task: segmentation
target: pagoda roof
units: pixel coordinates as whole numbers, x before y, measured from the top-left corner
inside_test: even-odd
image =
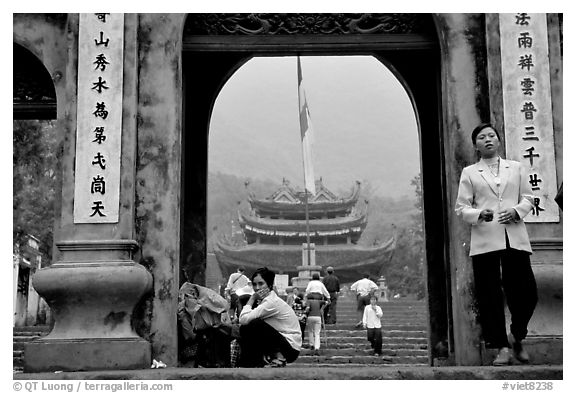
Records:
[[[252,208],[258,213],[275,212],[303,212],[305,209],[305,203],[306,193],[293,188],[288,181],[284,180],[282,186],[269,197],[262,199],[257,199],[252,195],[247,199]],[[309,196],[308,203],[308,208],[310,213],[330,212],[349,212],[355,205],[358,200],[360,192],[360,182],[357,181],[350,196],[343,198],[339,198],[324,186],[321,179],[316,182],[317,193]]]
[[[239,223],[243,230],[256,233],[273,236],[306,236],[306,221],[302,220],[277,219],[265,218],[254,215],[246,215],[239,212]],[[349,216],[326,219],[317,219],[309,220],[309,231],[311,235],[324,236],[336,236],[351,233],[356,233],[361,234],[367,225],[367,217],[365,213],[357,216]]]
[[[347,279],[355,281],[360,278],[364,271],[369,271],[376,276],[380,270],[392,258],[396,245],[396,237],[391,237],[387,242],[379,246],[367,247],[356,245],[315,245],[316,264],[323,267],[332,266],[335,270],[335,274],[345,283]],[[238,246],[231,245],[224,241],[220,241],[215,245],[214,252],[219,263],[232,272],[239,266],[243,266],[248,269],[255,269],[265,266],[276,271],[295,274],[302,263],[302,247],[298,245],[277,245],[253,244]]]

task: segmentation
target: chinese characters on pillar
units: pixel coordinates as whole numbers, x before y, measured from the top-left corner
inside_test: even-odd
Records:
[[[122,113],[123,75],[124,14],[98,13],[80,14],[78,46],[78,101],[77,114],[74,219],[74,223],[117,223],[119,216],[120,170]]]
[[[503,100],[504,106],[504,122],[507,157],[522,162],[527,169],[529,185],[535,196],[535,206],[531,213],[524,220],[528,222],[559,222],[559,211],[554,199],[557,189],[556,167],[551,99],[548,42],[546,14],[526,13],[499,14],[501,47]]]

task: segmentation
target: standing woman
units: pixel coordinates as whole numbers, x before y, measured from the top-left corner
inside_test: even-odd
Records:
[[[506,365],[511,363],[512,358],[509,349],[511,345],[515,357],[522,363],[529,362],[529,357],[521,343],[527,334],[527,327],[537,302],[537,288],[529,257],[532,251],[526,228],[522,218],[529,214],[533,206],[533,197],[525,170],[519,162],[503,159],[499,156],[500,136],[491,124],[483,123],[474,129],[471,136],[473,144],[480,156],[479,162],[464,169],[461,175],[456,206],[456,211],[471,227],[470,255],[472,259],[480,322],[486,347],[500,349],[493,365]],[[506,336],[506,328],[503,293],[505,296],[511,316],[510,334]]]

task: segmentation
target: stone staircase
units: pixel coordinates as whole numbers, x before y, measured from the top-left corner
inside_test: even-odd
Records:
[[[24,365],[24,344],[32,341],[49,333],[51,327],[47,326],[26,326],[22,327],[13,327],[13,372],[22,372]]]
[[[426,308],[424,301],[401,299],[378,303],[383,310],[382,327],[383,339],[382,356],[373,356],[370,344],[366,338],[366,330],[358,329],[354,326],[358,321],[355,298],[348,296],[342,296],[338,299],[337,310],[337,323],[333,325],[326,325],[326,329],[321,332],[321,342],[320,355],[314,355],[312,349],[303,349],[298,359],[290,366],[295,367],[307,365],[330,367],[342,367],[376,365],[387,366],[428,366],[428,361]],[[303,342],[307,343],[307,336]]]
[[[366,339],[366,330],[353,327],[358,321],[355,298],[343,296],[338,299],[337,318],[338,322],[334,325],[328,325],[321,331],[321,347],[319,356],[314,355],[312,349],[303,349],[297,361],[287,366],[292,367],[312,366],[317,367],[392,366],[396,367],[407,366],[428,366],[426,307],[423,301],[401,299],[388,302],[379,302],[384,314],[382,320],[383,344],[381,356],[372,355],[372,351],[369,343]],[[47,334],[50,330],[49,326],[32,326],[28,327],[13,327],[13,371],[18,373],[23,370],[24,360],[24,344]]]

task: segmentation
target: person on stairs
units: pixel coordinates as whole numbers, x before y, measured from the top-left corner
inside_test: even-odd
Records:
[[[330,304],[325,307],[324,312],[324,318],[325,324],[335,324],[337,320],[336,316],[336,312],[337,300],[339,295],[340,289],[340,283],[338,277],[334,273],[334,268],[329,265],[326,269],[327,274],[322,280],[322,282],[328,291],[330,296]]]
[[[308,345],[313,348],[313,355],[317,356],[321,354],[319,352],[321,343],[320,335],[322,326],[322,317],[323,309],[327,302],[326,300],[321,300],[314,298],[309,298],[306,300],[307,318],[307,324],[306,329],[308,336]]]
[[[287,302],[294,311],[298,319],[300,326],[302,334],[302,341],[304,342],[307,320],[307,311],[305,303],[303,296],[299,293],[299,289],[295,286],[293,289],[292,295]]]
[[[365,273],[363,278],[353,283],[350,288],[351,290],[356,292],[357,302],[357,309],[359,316],[359,322],[354,326],[357,328],[361,328],[363,325],[363,321],[364,309],[366,305],[370,304],[370,297],[378,290],[378,286],[373,281],[369,279],[369,273]]]
[[[370,297],[370,305],[365,307],[362,322],[364,328],[367,329],[367,339],[371,344],[373,350],[373,354],[379,356],[382,352],[382,338],[381,319],[383,315],[381,307],[377,305],[378,298],[375,294]]]
[[[319,273],[313,272],[311,281],[307,285],[305,292],[305,299],[311,299],[326,300],[329,302],[330,298],[330,294],[320,279]]]
[[[242,307],[239,303],[239,297],[236,293],[237,290],[245,286],[251,282],[244,274],[245,268],[241,266],[237,268],[237,271],[231,274],[225,288],[225,293],[230,305],[229,314],[231,320],[233,321],[238,318],[240,311]]]

